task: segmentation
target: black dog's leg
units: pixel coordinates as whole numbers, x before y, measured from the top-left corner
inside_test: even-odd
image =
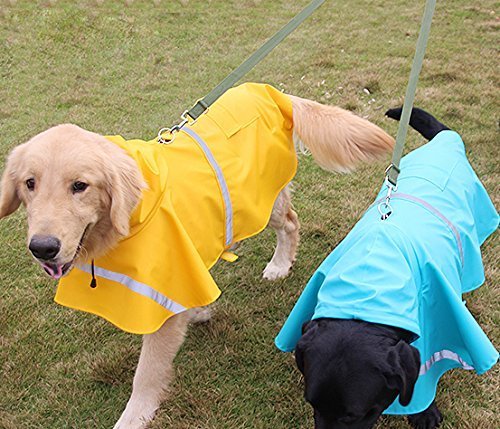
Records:
[[[431,140],[441,131],[450,129],[440,122],[430,114],[419,108],[413,107],[410,119],[410,125],[424,137],[428,140]],[[384,115],[396,120],[400,120],[402,112],[402,107],[398,108],[390,109]]]
[[[414,429],[434,429],[439,427],[443,419],[441,414],[434,400],[427,409],[420,413],[409,415],[408,418],[409,422]]]

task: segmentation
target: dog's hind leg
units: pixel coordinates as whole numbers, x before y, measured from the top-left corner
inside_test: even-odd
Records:
[[[269,224],[275,231],[277,236],[277,245],[273,256],[271,260],[267,265],[263,272],[263,277],[268,280],[273,280],[284,277],[288,274],[295,260],[299,239],[299,232],[300,226],[297,214],[292,208],[290,184],[279,194],[274,206]]]
[[[156,411],[164,399],[172,377],[173,361],[184,339],[188,324],[193,315],[189,310],[168,319],[160,329],[152,334],[144,335],[142,348],[137,369],[134,377],[132,394],[122,415],[113,429],[144,429],[153,418]]]

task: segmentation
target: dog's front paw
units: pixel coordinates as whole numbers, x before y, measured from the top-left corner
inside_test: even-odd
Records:
[[[408,418],[409,422],[414,429],[434,429],[439,427],[443,419],[443,418],[439,410],[434,401],[433,401],[427,409],[420,413],[409,415]]]
[[[125,410],[115,425],[113,429],[145,429],[148,425],[153,419],[157,408],[147,407],[146,405],[143,409],[139,404],[128,406],[132,404],[128,404]]]
[[[286,277],[289,273],[293,264],[286,264],[280,265],[275,263],[271,261],[266,267],[263,272],[263,278],[267,280],[274,280]]]
[[[147,426],[150,421],[151,423],[152,417],[147,420],[139,419],[141,418],[132,417],[126,419],[120,418],[116,424],[115,423],[114,429],[145,429]]]

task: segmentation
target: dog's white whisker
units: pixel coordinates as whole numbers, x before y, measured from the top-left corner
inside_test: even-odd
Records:
[[[87,260],[88,258],[88,252],[84,245],[81,245],[79,249],[79,252],[82,257],[82,260]]]

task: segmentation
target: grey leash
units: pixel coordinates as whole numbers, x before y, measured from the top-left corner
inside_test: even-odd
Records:
[[[391,194],[397,190],[397,181],[400,170],[400,163],[403,151],[413,104],[415,96],[418,79],[422,66],[436,3],[436,0],[427,0],[422,21],[421,26],[407,88],[401,116],[391,163],[385,172],[385,184],[388,189],[385,201],[380,203],[378,207],[382,220],[388,219],[392,212],[392,208],[390,204]]]
[[[196,102],[192,108],[183,112],[181,116],[181,122],[169,128],[162,128],[158,133],[158,143],[170,144],[172,140],[164,139],[162,134],[167,133],[172,134],[180,130],[190,119],[194,121],[202,114],[222,95],[246,74],[257,64],[261,61],[282,41],[318,8],[326,1],[324,0],[314,0],[307,6],[288,23],[276,33],[246,60],[224,79],[210,92],[202,99]]]

